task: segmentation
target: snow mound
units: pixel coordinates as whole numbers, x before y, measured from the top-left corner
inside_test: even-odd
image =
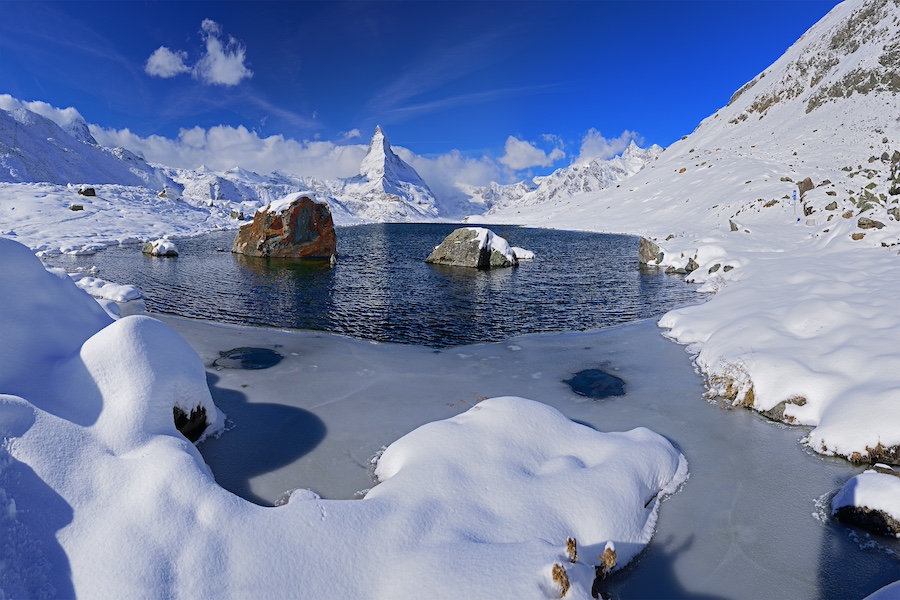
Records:
[[[300,590],[310,597],[559,597],[559,587],[553,580],[554,565],[565,565],[571,587],[566,597],[589,598],[594,569],[588,564],[566,562],[566,538],[577,538],[583,560],[592,561],[612,541],[623,566],[650,541],[662,497],[675,491],[687,476],[686,460],[666,439],[642,427],[626,433],[603,433],[573,422],[546,405],[512,396],[483,401],[464,414],[419,428],[388,447],[377,461],[376,472],[381,482],[360,501],[331,501],[300,491],[279,508],[258,507],[219,488],[195,447],[174,428],[173,410],[203,410],[214,431],[224,420],[211,401],[202,362],[182,338],[157,320],[135,315],[111,323],[99,306],[67,277],[47,272],[25,246],[0,239],[0,266],[16,286],[2,286],[3,359],[11,364],[0,380],[0,433],[16,439],[0,448],[0,527],[9,532],[0,584],[18,596],[130,597],[151,591],[162,596],[290,597]]]

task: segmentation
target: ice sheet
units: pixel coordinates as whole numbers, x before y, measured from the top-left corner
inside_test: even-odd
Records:
[[[260,371],[209,369],[211,389],[216,402],[227,414],[232,428],[216,440],[206,441],[200,448],[222,485],[263,502],[272,502],[288,489],[305,486],[326,498],[349,498],[372,485],[369,459],[377,451],[423,423],[462,413],[481,398],[505,394],[522,395],[554,406],[570,418],[603,431],[620,431],[643,425],[669,438],[686,455],[692,471],[684,489],[662,505],[656,536],[638,562],[610,582],[611,589],[622,597],[856,597],[870,593],[900,577],[900,561],[883,548],[900,552],[900,545],[888,539],[864,550],[865,542],[827,519],[827,498],[852,476],[862,471],[843,460],[817,456],[799,444],[805,430],[772,423],[753,413],[720,407],[702,400],[704,388],[684,349],[664,339],[652,321],[590,333],[546,334],[521,337],[504,343],[475,345],[439,351],[413,347],[365,342],[328,334],[216,325],[160,316],[194,347],[208,366],[224,350],[242,346],[271,347],[286,356],[278,366]],[[601,368],[626,380],[626,395],[597,401],[576,395],[563,380],[585,368]]]

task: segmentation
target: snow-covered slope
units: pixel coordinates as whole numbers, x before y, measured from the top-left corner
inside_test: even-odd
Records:
[[[121,185],[154,187],[159,189],[171,183],[160,169],[149,164],[140,157],[122,148],[108,149],[96,144],[87,129],[75,126],[69,128],[75,135],[63,129],[53,121],[23,107],[9,111],[0,109],[0,182],[42,182],[59,184],[78,183],[100,184],[113,183]]]
[[[435,219],[440,216],[436,198],[427,185],[413,168],[394,153],[383,131],[379,125],[375,130],[366,156],[360,166],[359,176],[350,179],[328,183],[334,195],[356,215],[372,221],[417,221]]]
[[[489,214],[509,209],[565,201],[574,196],[607,188],[619,183],[633,175],[658,158],[663,149],[656,144],[647,149],[640,149],[633,140],[622,154],[609,160],[594,159],[589,161],[577,162],[558,170],[547,176],[508,185],[492,183],[487,187],[471,189],[472,202],[476,205],[482,205]]]
[[[688,277],[719,293],[707,304],[671,312],[661,321],[673,338],[688,345],[710,383],[711,393],[781,420],[813,426],[808,442],[816,451],[859,459],[900,461],[900,317],[894,300],[900,293],[900,95],[900,2],[896,0],[851,0],[836,7],[771,66],[735,94],[731,101],[621,186],[490,215],[488,220],[640,234],[656,239],[662,253],[662,265],[674,268],[698,267]],[[812,188],[800,184],[809,177]]]

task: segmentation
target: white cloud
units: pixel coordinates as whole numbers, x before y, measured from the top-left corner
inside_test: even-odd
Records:
[[[181,130],[175,140],[155,135],[144,138],[128,130],[104,129],[91,124],[91,132],[101,145],[111,147],[120,146],[142,154],[148,161],[174,167],[194,169],[204,165],[214,170],[226,170],[237,166],[263,174],[278,170],[294,174],[311,176],[323,179],[355,176],[369,147],[362,145],[339,145],[325,141],[300,141],[277,135],[264,137],[243,127],[217,126],[207,129],[196,127]]]
[[[152,76],[164,78],[171,78],[181,74],[190,73],[196,79],[206,84],[229,86],[235,86],[245,79],[252,77],[253,73],[246,64],[246,47],[232,36],[224,36],[221,25],[209,19],[204,19],[201,24],[201,32],[205,45],[205,50],[197,62],[192,65],[187,64],[188,55],[185,51],[172,50],[162,45],[150,55],[145,66],[145,72]]]
[[[487,186],[491,181],[506,182],[503,171],[497,162],[485,157],[480,159],[466,158],[457,150],[431,158],[421,157],[402,147],[393,147],[394,151],[417,171],[437,197],[444,200],[463,197],[462,188],[469,186],[476,187]]]
[[[361,138],[361,132],[357,127],[349,131],[345,132],[341,134],[343,138],[348,140],[351,139]]]
[[[586,163],[596,159],[607,160],[623,152],[628,146],[632,140],[641,145],[643,140],[637,133],[626,130],[617,138],[605,138],[598,130],[591,128],[583,138],[579,155],[576,161],[578,163]]]
[[[223,42],[221,25],[209,19],[205,19],[201,26],[201,32],[204,37],[206,46],[206,52],[194,66],[193,73],[195,77],[206,83],[229,86],[237,85],[244,79],[252,77],[253,73],[245,64],[246,48],[233,37],[228,35],[227,42]]]
[[[279,171],[322,179],[335,179],[355,176],[368,149],[368,144],[341,145],[326,141],[300,141],[277,135],[264,137],[243,127],[218,126],[207,129],[196,127],[181,130],[175,140],[155,135],[144,138],[128,130],[104,129],[91,124],[91,131],[100,144],[110,147],[120,146],[141,154],[150,162],[176,167],[194,169],[204,165],[214,170],[226,170],[237,166],[263,174]],[[417,155],[402,147],[394,147],[395,152],[414,167],[436,195],[443,199],[461,198],[460,186],[483,186],[493,181],[504,181],[508,175],[497,162],[486,158],[477,159],[467,158],[455,150],[443,155],[428,158]]]
[[[180,51],[173,51],[163,45],[151,54],[145,65],[145,72],[152,76],[163,78],[170,78],[180,74],[190,72],[191,68],[186,65],[187,53]]]
[[[566,157],[565,151],[558,147],[553,149],[549,154],[527,141],[520,140],[513,136],[509,136],[505,144],[505,155],[499,159],[500,163],[516,171],[527,169],[533,167],[548,167],[557,161]]]

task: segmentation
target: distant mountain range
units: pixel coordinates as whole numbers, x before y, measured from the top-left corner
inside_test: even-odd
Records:
[[[438,198],[415,170],[392,150],[389,140],[380,126],[376,128],[358,175],[347,179],[324,180],[279,172],[261,175],[238,167],[227,171],[214,171],[203,166],[197,169],[176,168],[147,162],[143,157],[122,148],[109,149],[98,145],[83,120],[73,119],[63,127],[48,118],[24,108],[0,111],[0,182],[71,184],[113,184],[144,187],[172,198],[183,198],[198,206],[206,206],[249,217],[259,208],[292,192],[309,191],[330,204],[337,223],[428,221],[454,219],[518,205],[527,206],[604,188],[617,183],[637,172],[663,150],[658,145],[644,151],[632,143],[619,158],[572,164],[548,176],[509,185],[493,183],[486,187],[464,189],[469,202]]]

